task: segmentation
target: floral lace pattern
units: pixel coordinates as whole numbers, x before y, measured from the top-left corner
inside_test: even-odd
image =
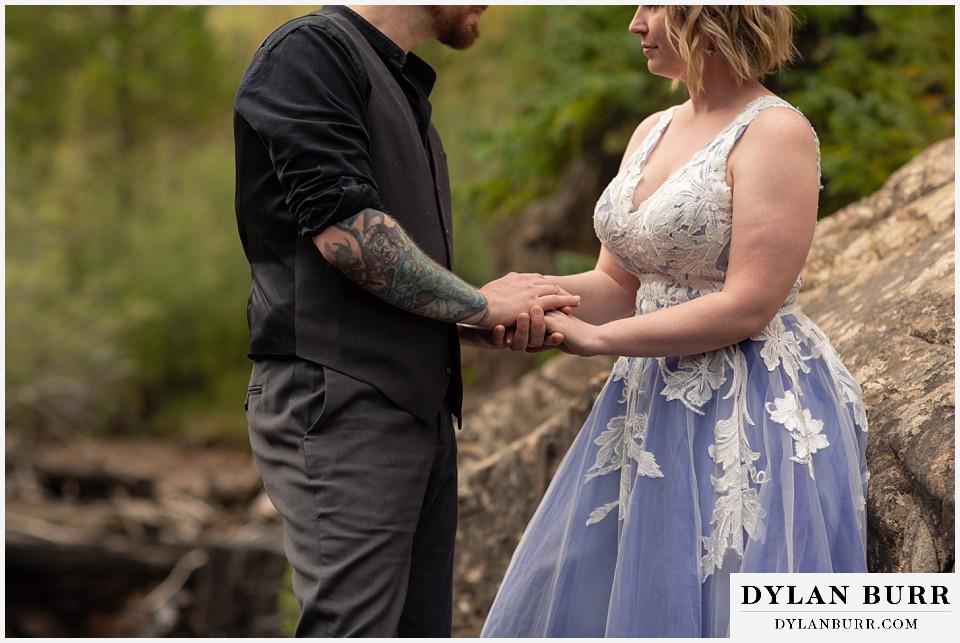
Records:
[[[647,415],[635,412],[614,417],[608,422],[604,431],[594,442],[601,447],[597,454],[595,463],[588,471],[585,481],[620,470],[620,493],[618,499],[594,510],[588,518],[587,525],[597,523],[615,508],[619,508],[619,516],[621,520],[636,476],[643,476],[655,478],[664,476],[653,455],[644,449],[644,441],[647,429]],[[637,384],[640,380],[639,375],[629,373],[630,362],[622,358],[615,365],[612,375],[614,381],[626,380],[629,384],[624,387],[620,403],[633,410],[641,390]],[[634,366],[641,366],[640,362],[634,362]],[[634,463],[636,467],[635,474],[633,468]]]
[[[769,107],[793,108],[779,98],[768,96],[753,101],[725,128],[634,210],[633,195],[647,159],[672,119],[675,107],[665,112],[634,155],[601,196],[594,214],[595,229],[602,244],[640,281],[635,312],[639,315],[677,305],[723,288],[732,231],[732,192],[726,181],[726,163],[730,150],[754,117]],[[702,537],[701,581],[721,567],[728,550],[743,555],[746,538],[763,541],[765,514],[759,503],[759,489],[767,480],[767,472],[756,467],[761,455],[750,447],[750,430],[756,426],[747,406],[747,361],[740,344],[712,352],[656,360],[661,387],[659,395],[699,416],[716,397],[731,401],[729,416],[717,420],[709,453],[720,474],[710,478],[715,496],[708,534]],[[867,425],[857,386],[810,320],[796,309],[796,298],[802,281],[798,278],[786,302],[768,327],[749,341],[761,343],[760,356],[767,371],[781,370],[785,383],[783,396],[763,405],[769,420],[783,427],[793,440],[794,455],[789,459],[814,475],[813,457],[831,445],[822,432],[823,422],[802,406],[801,373],[810,373],[810,362],[823,359],[854,411],[857,425],[865,432]],[[661,479],[665,474],[645,446],[649,418],[636,404],[648,383],[642,372],[649,359],[619,358],[610,381],[623,383],[622,414],[612,418],[595,442],[600,449],[584,481],[620,472],[620,497],[593,510],[586,524],[598,523],[617,507],[621,521],[637,476]]]

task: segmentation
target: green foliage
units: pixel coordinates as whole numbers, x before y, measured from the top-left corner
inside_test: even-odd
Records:
[[[577,154],[588,149],[620,156],[635,125],[652,113],[685,99],[669,90],[669,81],[647,73],[638,37],[626,31],[634,8],[617,6],[532,7],[493,7],[484,18],[478,50],[445,58],[441,52],[428,51],[442,65],[436,112],[442,120],[447,104],[455,105],[457,135],[469,143],[456,151],[472,158],[455,181],[463,207],[476,216],[498,218],[516,213],[531,200],[550,194],[564,165]],[[954,6],[828,6],[798,8],[801,25],[797,38],[802,59],[794,69],[767,81],[774,90],[802,109],[817,129],[821,141],[824,189],[820,212],[827,214],[875,190],[890,173],[933,142],[954,135]],[[477,54],[482,74],[462,62]],[[465,119],[463,105],[473,105]]]
[[[291,637],[295,636],[296,627],[300,614],[300,608],[295,595],[292,590],[292,569],[288,564],[284,577],[281,589],[278,596],[278,612],[282,620],[281,629],[282,635]]]
[[[469,211],[496,216],[507,215],[555,188],[562,168],[575,156],[592,148],[619,155],[645,109],[659,109],[672,102],[669,86],[637,71],[644,63],[637,38],[626,31],[634,9],[626,6],[578,6],[494,7],[488,14],[502,13],[509,22],[509,29],[500,28],[488,38],[485,30],[481,38],[483,60],[478,63],[493,86],[477,82],[457,85],[453,78],[442,83],[455,85],[458,93],[469,91],[481,119],[490,113],[488,101],[495,101],[496,108],[486,120],[472,121],[466,133],[474,165],[486,171],[457,183]],[[444,66],[443,75],[456,75],[460,69]],[[468,58],[478,51],[455,55]],[[439,103],[445,102],[441,85]]]
[[[246,439],[241,405],[247,377],[245,305],[250,276],[236,233],[233,210],[232,96],[240,76],[260,40],[283,21],[306,11],[303,7],[104,5],[44,7],[6,7],[6,366],[8,426],[39,432],[70,428],[97,434],[124,431],[187,432],[197,440]],[[418,51],[440,71],[433,111],[448,152],[454,189],[458,273],[477,285],[493,276],[488,236],[501,219],[553,191],[566,164],[581,152],[618,157],[639,120],[684,98],[671,92],[669,81],[648,74],[637,37],[627,32],[632,6],[492,6],[482,20],[482,38],[471,51],[459,53],[426,42]],[[804,61],[772,82],[772,87],[806,112],[821,136],[825,190],[821,210],[827,213],[876,189],[889,173],[929,144],[954,134],[954,8],[950,6],[870,6],[806,6],[798,42]],[[591,266],[594,258],[563,252],[557,262],[564,273]]]
[[[232,154],[231,140],[224,140],[182,155],[170,149],[148,178],[148,204],[143,217],[131,222],[130,233],[131,260],[127,265],[125,281],[138,287],[122,294],[128,309],[143,311],[138,323],[125,329],[120,338],[137,359],[138,375],[151,411],[173,402],[185,412],[173,413],[168,423],[176,425],[183,415],[194,418],[205,416],[196,431],[206,438],[225,437],[232,428],[245,426],[241,406],[250,367],[245,357],[247,334],[245,311],[249,270],[240,248],[230,207],[233,195],[233,175],[223,172],[224,159]]]
[[[218,112],[217,102],[231,90],[222,73],[216,43],[206,28],[204,7],[107,5],[58,7],[14,6],[6,8],[7,117],[10,124],[8,150],[21,153],[27,148],[42,148],[71,136],[83,136],[85,140],[125,148],[157,136],[189,136]]]
[[[593,255],[587,255],[580,253],[569,251],[559,251],[556,260],[559,274],[564,275],[576,274],[588,271],[594,268],[597,262],[597,257]]]
[[[896,6],[874,5],[869,6],[819,6],[805,8],[801,48],[806,60],[803,66],[779,80],[785,97],[803,110],[820,134],[824,190],[820,210],[827,214],[880,187],[889,174],[933,142],[954,135],[954,6]]]
[[[8,117],[7,156],[20,162],[7,165],[7,372],[9,420],[56,422],[95,432],[128,428],[172,400],[195,395],[210,403],[224,400],[222,381],[242,367],[245,330],[241,279],[245,267],[230,209],[232,198],[231,144],[223,107],[235,89],[220,73],[223,63],[205,23],[203,7],[108,6],[44,8],[20,6],[7,11]],[[33,397],[49,390],[44,410],[19,408],[15,402]],[[241,408],[243,384],[233,392],[234,408]],[[214,138],[207,135],[212,125],[220,131]]]

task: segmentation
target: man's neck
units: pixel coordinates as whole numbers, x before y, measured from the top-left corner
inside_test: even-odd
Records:
[[[348,7],[357,13],[384,34],[406,53],[423,40],[431,36],[425,12],[419,7],[411,5],[348,5]]]

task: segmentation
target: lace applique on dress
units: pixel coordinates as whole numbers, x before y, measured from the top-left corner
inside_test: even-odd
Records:
[[[773,107],[796,109],[775,96],[756,98],[724,129],[659,186],[636,210],[632,198],[647,159],[669,124],[676,108],[668,109],[599,200],[593,218],[600,242],[640,281],[636,307],[637,316],[673,306],[722,289],[726,273],[732,228],[732,191],[725,181],[728,154],[745,129],[762,110]],[[756,468],[761,456],[751,448],[750,435],[755,423],[748,410],[746,387],[748,367],[740,344],[705,354],[656,359],[662,384],[658,395],[698,416],[721,395],[729,414],[716,420],[710,455],[718,471],[710,479],[716,496],[709,529],[702,539],[701,579],[720,568],[729,549],[742,556],[746,537],[763,541],[765,514],[758,501],[759,488],[766,480],[766,472]],[[768,327],[748,342],[758,342],[764,369],[783,372],[784,392],[760,408],[794,440],[793,462],[814,474],[813,457],[831,445],[821,431],[824,423],[801,405],[804,393],[800,385],[800,373],[809,373],[811,360],[823,359],[836,374],[848,402],[856,407],[857,424],[866,431],[866,419],[856,386],[829,345],[820,346],[818,329],[795,306],[801,282],[798,278],[786,302]],[[600,449],[584,481],[620,472],[620,497],[594,509],[587,524],[600,522],[617,506],[621,521],[637,476],[656,478],[667,476],[645,444],[649,417],[634,405],[646,381],[641,375],[650,360],[620,357],[610,379],[623,382],[622,414],[610,419],[604,432],[594,441]]]
[[[636,402],[641,391],[638,385],[640,378],[635,374],[631,377],[629,371],[631,364],[627,359],[620,358],[613,369],[612,376],[613,381],[623,380],[627,382],[619,402],[628,410],[625,414],[612,417],[608,422],[604,431],[593,443],[601,447],[597,454],[595,463],[586,474],[585,481],[620,470],[620,493],[618,499],[595,509],[588,518],[587,525],[599,522],[615,508],[619,508],[619,519],[624,519],[623,508],[627,506],[627,499],[632,489],[635,476],[662,477],[662,472],[653,455],[644,449],[644,441],[647,429],[648,415],[636,411]]]
[[[858,386],[821,330],[796,307],[799,278],[772,321],[753,338],[705,354],[655,358],[620,357],[557,469],[518,546],[487,617],[483,637],[700,638],[729,636],[729,578],[735,572],[803,573],[861,573],[866,571],[867,420]],[[733,191],[725,185],[726,159],[735,142],[756,115],[766,108],[790,108],[778,98],[766,97],[750,103],[739,116],[635,209],[632,196],[647,159],[674,113],[668,110],[598,200],[594,218],[599,241],[638,279],[635,313],[642,316],[720,291],[726,277],[731,236]]]

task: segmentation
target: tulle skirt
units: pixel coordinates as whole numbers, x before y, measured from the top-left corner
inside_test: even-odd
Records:
[[[730,572],[865,572],[866,419],[858,388],[819,329],[804,318],[790,316],[778,332],[790,342],[767,336],[708,354],[683,358],[620,358],[576,440],[572,444],[516,550],[481,634],[486,637],[728,637]]]

